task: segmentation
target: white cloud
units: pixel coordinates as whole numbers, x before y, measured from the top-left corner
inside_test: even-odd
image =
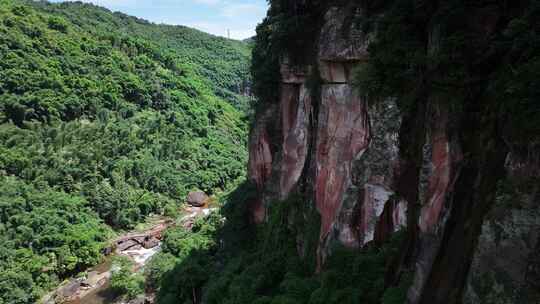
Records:
[[[248,29],[240,30],[242,29],[238,29],[236,30],[231,30],[230,35],[231,37],[229,38],[234,39],[241,40],[255,36],[256,33],[254,29]]]
[[[229,33],[231,39],[245,39],[255,35],[255,28],[258,22],[263,19],[266,13],[266,8],[265,4],[245,3],[248,1],[228,0],[190,0],[197,2],[212,2],[213,6],[218,10],[222,20],[218,21],[214,20],[214,21],[205,20],[190,22],[184,25],[191,27],[219,36],[228,37]]]
[[[258,22],[263,19],[266,13],[267,6],[266,1],[262,0],[81,0],[81,1],[106,7],[114,11],[119,11],[155,22],[168,24],[183,25],[189,26],[214,35],[228,37],[228,29],[230,32],[230,37],[234,39],[244,39],[255,35],[255,28]],[[76,0],[48,0],[53,2],[72,1]]]
[[[223,8],[221,12],[223,16],[230,18],[240,17],[245,16],[251,16],[249,17],[260,15],[264,16],[265,11],[265,7],[259,5],[251,4],[226,4]]]

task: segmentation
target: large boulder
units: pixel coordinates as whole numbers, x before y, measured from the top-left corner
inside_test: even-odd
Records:
[[[192,206],[197,207],[201,207],[208,201],[209,197],[202,191],[193,191],[188,194],[187,199],[187,203]]]
[[[159,240],[156,238],[152,236],[147,236],[143,242],[142,245],[145,249],[150,249],[155,247],[159,245]]]
[[[135,246],[140,246],[140,242],[134,239],[126,239],[118,242],[117,243],[117,251],[120,252],[125,251],[130,249],[134,249]]]

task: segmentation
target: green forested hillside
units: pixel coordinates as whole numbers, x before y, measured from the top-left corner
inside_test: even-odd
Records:
[[[190,189],[200,189],[213,193],[230,189],[243,179],[246,157],[246,98],[236,94],[250,81],[243,76],[249,61],[249,49],[242,43],[214,37],[188,28],[155,25],[93,6],[78,3],[55,5],[22,1],[0,0],[0,303],[34,303],[43,292],[56,284],[58,280],[99,261],[100,252],[113,229],[129,229],[150,214],[175,213],[178,204]]]
[[[50,4],[46,2],[32,2],[31,4],[43,10],[59,15],[75,24],[90,33],[101,34],[113,31],[128,37],[139,37],[158,46],[161,53],[185,65],[183,69],[188,69],[195,74],[219,96],[226,98],[237,107],[246,110],[248,106],[248,99],[240,94],[248,88],[250,80],[249,65],[251,53],[246,42],[231,40],[206,34],[194,29],[182,26],[160,25],[150,24],[148,21],[117,12],[113,13],[105,9],[90,4],[72,3]]]

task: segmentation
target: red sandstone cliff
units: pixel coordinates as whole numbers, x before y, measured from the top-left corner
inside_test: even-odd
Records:
[[[424,94],[412,110],[400,112],[392,99],[374,102],[353,85],[353,71],[360,64],[369,59],[368,46],[374,35],[352,26],[348,19],[361,16],[361,11],[343,7],[327,7],[316,40],[316,53],[306,64],[297,64],[285,57],[281,60],[280,97],[273,104],[259,111],[250,138],[249,177],[258,189],[258,198],[251,204],[253,220],[258,223],[264,222],[268,205],[284,200],[293,193],[301,191],[321,216],[318,252],[319,267],[324,267],[324,261],[336,242],[351,248],[361,248],[370,243],[382,243],[393,233],[407,226],[407,237],[396,263],[390,269],[387,284],[392,285],[405,271],[412,272],[414,277],[408,296],[408,303],[461,303],[466,287],[468,303],[480,303],[484,301],[475,285],[481,279],[479,273],[470,275],[470,268],[489,274],[478,258],[482,256],[503,264],[485,239],[492,237],[484,220],[495,200],[495,194],[499,188],[497,181],[507,172],[515,172],[515,161],[508,161],[508,148],[498,135],[497,124],[489,107],[483,107],[483,100],[477,100],[461,113],[450,108],[448,97],[434,93]],[[517,219],[503,218],[497,222],[521,227],[520,233],[528,238],[527,244],[513,244],[511,248],[522,248],[526,251],[515,258],[528,277],[513,273],[511,286],[516,286],[538,275],[538,261],[531,257],[538,251],[540,225],[534,216],[521,216],[528,219],[526,226]],[[498,17],[490,6],[470,13],[471,18],[464,21],[481,41],[496,30]],[[538,187],[522,201],[529,213],[538,214]],[[432,53],[437,51],[437,28],[428,28],[425,49]],[[310,88],[312,79],[317,79],[317,91]],[[507,265],[503,265],[502,270],[512,273]],[[527,265],[533,265],[530,271],[525,271]],[[477,249],[479,234],[481,246]]]
[[[325,21],[320,33],[317,60],[312,65],[294,66],[284,57],[281,66],[281,96],[275,107],[260,112],[251,133],[250,144],[249,176],[259,191],[259,198],[251,204],[254,222],[264,221],[265,206],[273,201],[286,199],[301,184],[309,183],[312,201],[321,215],[320,242],[319,248],[320,258],[324,259],[329,243],[338,241],[350,247],[360,247],[374,240],[376,235],[382,238],[405,224],[406,204],[402,201],[390,201],[393,169],[397,156],[397,128],[399,121],[394,103],[390,99],[376,106],[370,106],[367,100],[352,86],[352,72],[357,63],[367,58],[367,48],[369,37],[360,31],[352,30],[345,39],[341,35],[345,22],[346,10],[332,7],[325,15]],[[313,97],[307,86],[307,78],[312,73],[317,73],[320,80],[320,95]],[[376,164],[365,164],[363,156],[370,154],[387,157]],[[269,133],[274,135],[274,144],[280,148],[272,152]],[[374,156],[364,157],[373,160]]]

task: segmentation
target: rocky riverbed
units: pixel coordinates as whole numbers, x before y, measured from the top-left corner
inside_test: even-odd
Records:
[[[128,233],[119,237],[112,242],[112,245],[104,250],[106,256],[103,262],[87,271],[85,274],[67,281],[54,291],[49,294],[43,299],[43,303],[48,304],[62,303],[65,304],[93,304],[112,303],[114,296],[107,290],[112,273],[112,256],[128,256],[135,264],[135,271],[143,267],[150,259],[154,255],[161,250],[160,241],[164,230],[173,223],[169,220],[161,220],[146,231]]]
[[[134,271],[138,271],[145,266],[148,261],[157,253],[161,250],[161,240],[166,229],[174,225],[180,225],[188,229],[190,229],[196,219],[207,215],[214,210],[204,206],[199,207],[193,206],[185,207],[185,215],[175,222],[170,219],[162,219],[153,223],[150,228],[142,231],[130,232],[122,235],[113,240],[110,246],[104,249],[105,258],[102,263],[90,269],[78,276],[70,279],[65,282],[55,290],[43,297],[41,303],[46,304],[110,304],[115,303],[115,296],[109,287],[110,280],[112,273],[112,260],[114,256],[128,256],[135,264]],[[153,303],[153,295],[146,295],[127,303],[118,302],[117,304],[132,304]]]

